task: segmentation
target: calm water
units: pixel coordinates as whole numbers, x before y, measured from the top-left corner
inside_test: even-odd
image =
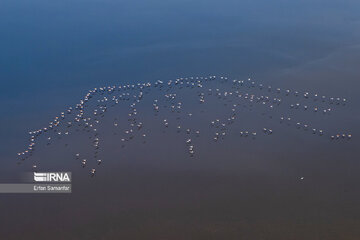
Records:
[[[145,144],[135,142],[123,149],[117,148],[117,138],[110,131],[104,135],[103,165],[95,178],[90,178],[87,170],[82,169],[72,156],[79,149],[87,152],[87,146],[78,141],[82,137],[70,139],[70,148],[64,148],[64,139],[38,151],[34,158],[44,169],[73,171],[73,193],[69,195],[0,195],[0,239],[253,239],[360,239],[359,144],[360,97],[359,93],[360,31],[360,3],[356,1],[303,1],[296,3],[285,1],[98,1],[2,1],[0,3],[0,77],[1,81],[0,96],[2,111],[0,118],[1,182],[15,182],[21,174],[30,170],[31,162],[23,166],[16,165],[16,155],[27,143],[28,131],[43,127],[60,112],[73,105],[90,89],[98,86],[173,79],[180,76],[222,74],[236,78],[252,78],[264,84],[348,98],[349,104],[326,119],[326,129],[352,133],[353,139],[345,144],[331,144],[328,139],[313,137],[293,129],[282,128],[279,123],[254,112],[241,111],[244,115],[234,128],[234,133],[220,143],[215,143],[210,140],[199,141],[195,158],[189,158],[184,150],[178,148],[183,142],[175,132],[162,133],[151,112],[145,117],[153,138]],[[249,129],[261,129],[269,124],[276,134],[270,138],[260,137],[253,141],[240,139],[235,133],[244,126]],[[210,110],[221,117],[225,110],[215,104]],[[198,121],[194,123],[206,136],[209,130]],[[325,120],[308,115],[319,125]],[[196,107],[190,107],[188,111],[196,111]]]

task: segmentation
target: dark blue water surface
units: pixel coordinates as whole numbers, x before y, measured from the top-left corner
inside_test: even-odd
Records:
[[[261,239],[307,239],[311,240],[360,239],[360,176],[359,172],[360,100],[360,1],[317,0],[289,1],[283,0],[209,1],[150,1],[80,0],[50,1],[0,0],[0,7],[0,153],[0,178],[2,182],[14,182],[36,162],[45,171],[72,171],[74,176],[73,193],[68,195],[0,194],[0,239]],[[258,107],[251,113],[244,107],[242,120],[235,125],[233,135],[217,145],[210,138],[199,142],[195,158],[189,158],[182,148],[183,140],[174,132],[163,133],[159,124],[164,116],[154,117],[152,111],[143,117],[148,121],[147,129],[153,133],[152,140],[143,145],[140,140],[122,150],[117,143],[119,139],[111,131],[104,129],[103,165],[94,179],[72,157],[80,149],[87,154],[88,150],[81,140],[82,135],[69,138],[69,148],[64,147],[65,139],[46,148],[38,148],[34,159],[18,167],[16,153],[23,150],[28,142],[28,131],[44,127],[56,116],[70,106],[74,106],[91,88],[103,86],[173,79],[183,76],[203,76],[224,74],[230,78],[245,79],[249,77],[266,85],[346,98],[349,102],[330,117],[320,117],[310,114],[303,116],[328,130],[351,133],[353,138],[344,144],[334,143],[327,138],[309,136],[292,128],[283,127],[278,121],[262,116]],[[247,141],[235,134],[242,129],[260,129],[270,125],[277,134],[270,137]],[[227,113],[222,105],[210,101],[204,119],[211,120],[210,111],[220,118]],[[194,122],[206,136],[213,133],[201,121],[201,117]],[[188,103],[189,111],[199,113],[196,107]],[[151,96],[145,103],[150,106],[153,100]],[[184,104],[191,98],[185,93]],[[215,82],[213,88],[223,86]],[[114,124],[109,117],[108,126]]]

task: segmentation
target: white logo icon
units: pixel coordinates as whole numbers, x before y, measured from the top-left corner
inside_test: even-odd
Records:
[[[34,172],[34,181],[37,182],[70,182],[70,173],[64,172],[46,172],[42,173]]]

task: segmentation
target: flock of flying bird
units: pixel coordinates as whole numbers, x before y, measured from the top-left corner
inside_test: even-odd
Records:
[[[40,137],[44,137],[49,145],[54,139],[69,135],[77,131],[83,130],[89,133],[94,151],[94,160],[91,161],[93,166],[99,166],[103,161],[97,157],[100,151],[101,133],[99,127],[109,109],[114,107],[121,103],[126,103],[129,107],[129,111],[126,116],[129,125],[123,132],[125,136],[120,139],[122,146],[134,139],[137,131],[144,144],[148,136],[141,131],[144,125],[139,116],[137,107],[142,102],[152,103],[152,110],[157,117],[161,111],[168,117],[171,113],[176,115],[177,122],[174,124],[166,117],[160,120],[163,129],[175,128],[177,133],[184,133],[186,149],[190,157],[195,155],[194,138],[200,137],[200,130],[187,127],[181,124],[181,116],[185,115],[190,118],[194,114],[184,111],[184,102],[177,100],[181,99],[180,93],[187,89],[190,94],[193,90],[199,105],[204,105],[210,98],[222,103],[231,109],[230,115],[210,120],[206,123],[214,134],[212,140],[216,142],[225,138],[230,125],[236,121],[238,108],[242,103],[246,103],[249,107],[262,106],[269,112],[284,104],[283,100],[291,96],[297,98],[302,98],[309,104],[293,103],[288,105],[289,109],[318,112],[324,114],[330,114],[336,107],[346,105],[347,99],[338,97],[328,97],[315,93],[303,92],[287,89],[276,88],[257,83],[251,79],[243,80],[231,80],[226,77],[210,76],[206,77],[186,77],[164,82],[159,80],[154,83],[142,83],[94,88],[87,93],[79,103],[56,116],[47,126],[30,132],[30,142],[24,151],[17,153],[20,163],[31,157],[37,147],[36,143]],[[307,123],[298,122],[290,116],[280,115],[279,120],[280,124],[292,125],[299,129],[310,130],[313,135],[326,136],[331,140],[350,140],[353,136],[349,133],[337,133],[331,134],[326,132],[322,129],[316,128]],[[84,168],[88,166],[90,161],[82,157],[80,153],[76,153],[74,157]],[[258,133],[254,131],[243,130],[238,133],[242,137],[256,137]],[[269,135],[273,134],[273,129],[263,128],[262,132]],[[119,119],[114,117],[113,124],[115,128],[119,127]],[[96,172],[96,167],[90,167],[90,175],[94,176]],[[144,100],[148,96],[153,97],[152,101]],[[37,165],[33,163],[32,168],[36,171]],[[214,88],[209,87],[212,83],[216,83]],[[152,95],[151,92],[156,92],[157,96]],[[221,86],[228,86],[222,90]],[[254,94],[255,88],[258,94]]]

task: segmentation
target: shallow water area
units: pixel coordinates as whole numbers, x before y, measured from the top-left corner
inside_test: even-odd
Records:
[[[0,24],[4,33],[0,46],[0,77],[5,80],[0,96],[3,113],[0,117],[1,183],[9,183],[21,180],[24,173],[39,171],[71,171],[73,176],[72,194],[0,194],[0,236],[4,239],[186,239],[307,239],[314,240],[360,239],[359,144],[360,129],[359,86],[359,3],[355,1],[303,1],[299,3],[279,1],[229,1],[161,2],[99,1],[45,2],[41,0],[29,2],[2,1],[0,9]],[[29,147],[31,131],[48,127],[56,115],[60,121],[59,128],[38,135],[32,156],[24,160],[16,154]],[[93,88],[136,85],[111,92],[97,92],[84,105],[84,115],[75,121],[79,109],[75,108]],[[151,83],[151,87],[137,88],[137,83]],[[174,84],[180,77],[183,84]],[[138,103],[140,91],[144,94]],[[70,105],[74,110],[67,114]]]

